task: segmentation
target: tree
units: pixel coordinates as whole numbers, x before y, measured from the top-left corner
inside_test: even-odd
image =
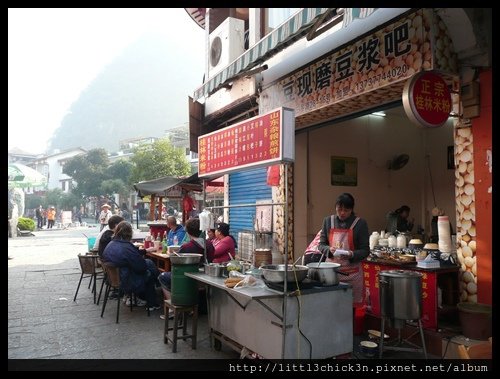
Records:
[[[132,170],[130,179],[132,183],[136,183],[140,181],[149,180],[165,176],[185,176],[190,174],[190,165],[184,154],[184,149],[174,147],[168,139],[160,139],[149,145],[141,145],[134,149],[134,155],[130,158],[134,165]]]
[[[119,159],[110,166],[107,171],[111,179],[121,179],[122,183],[128,184],[129,182],[131,172],[133,167],[132,163],[123,159]]]
[[[59,205],[60,209],[69,210],[73,210],[73,208],[79,209],[82,202],[82,198],[79,196],[73,193],[63,193],[60,200]]]
[[[100,187],[103,194],[106,194],[111,195],[115,193],[117,193],[121,195],[123,195],[127,193],[128,187],[121,179],[109,179],[102,182]]]
[[[63,169],[63,173],[73,178],[78,183],[72,192],[80,196],[96,196],[102,194],[100,187],[102,182],[110,178],[108,171],[109,161],[106,150],[102,148],[89,150],[86,154],[79,155],[72,158],[67,161]]]
[[[63,196],[63,192],[60,188],[56,188],[54,189],[48,190],[46,194],[46,207],[53,206],[55,206],[58,210],[61,206],[61,200]]]

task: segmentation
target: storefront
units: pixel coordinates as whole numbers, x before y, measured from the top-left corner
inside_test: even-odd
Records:
[[[430,232],[431,210],[437,206],[445,211],[457,236],[457,253],[461,268],[460,283],[460,301],[491,303],[491,192],[491,63],[478,65],[471,78],[467,73],[468,63],[463,51],[471,39],[481,38],[476,24],[480,18],[475,18],[463,10],[410,9],[379,23],[381,11],[364,12],[366,17],[325,35],[319,42],[302,43],[303,49],[289,49],[263,62],[268,65],[261,73],[258,95],[258,113],[263,114],[281,106],[295,109],[296,123],[295,163],[289,174],[289,225],[288,246],[292,246],[293,255],[298,258],[319,229],[323,218],[333,212],[334,199],[342,192],[350,192],[356,199],[355,211],[368,222],[370,231],[385,229],[386,213],[404,204],[409,205],[415,222],[414,231],[418,228],[426,235]],[[443,126],[432,128],[419,127],[409,119],[402,105],[403,89],[409,78],[424,70],[437,70],[453,93],[450,100],[451,116]],[[331,45],[322,56],[307,60],[315,46],[325,46]],[[273,191],[273,201],[285,201],[282,179],[277,191]],[[403,167],[391,164],[397,156],[409,156],[408,163]],[[378,111],[385,111],[385,117],[373,113]],[[280,224],[279,216],[274,220]]]

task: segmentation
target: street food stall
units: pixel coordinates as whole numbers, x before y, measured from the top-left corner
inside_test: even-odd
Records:
[[[149,212],[149,219],[153,225],[154,221],[158,221],[162,224],[161,220],[155,220],[155,208],[157,204],[161,213],[163,203],[163,199],[172,199],[180,202],[182,207],[182,224],[189,218],[189,214],[184,211],[184,203],[191,203],[187,201],[188,193],[191,192],[200,193],[207,190],[207,187],[223,187],[225,183],[217,178],[209,181],[205,181],[205,187],[198,176],[198,172],[188,177],[179,177],[167,176],[147,181],[142,181],[133,185],[138,193],[138,196],[142,198],[146,196],[151,196]]]
[[[188,177],[176,177],[168,176],[147,181],[140,182],[134,185],[139,197],[150,196],[151,200],[150,204],[148,225],[150,229],[150,234],[153,239],[162,241],[164,236],[169,230],[166,220],[161,218],[161,212],[159,220],[155,220],[155,208],[157,204],[160,212],[162,208],[163,199],[173,199],[181,202],[187,197],[189,192],[202,192],[204,189],[202,182],[198,177],[198,172]],[[159,251],[145,254],[154,261],[160,271],[170,271],[170,261],[168,255]],[[214,179],[215,180],[205,182],[205,190],[210,186],[218,187],[224,185],[222,181]],[[190,215],[182,209],[182,223],[184,224]]]
[[[223,277],[213,277],[203,273],[186,273],[186,275],[206,285],[210,328],[211,336],[216,340],[215,347],[219,348],[221,342],[237,350],[253,352],[266,359],[325,359],[352,352],[353,343],[352,322],[352,289],[350,285],[340,283],[334,286],[314,286],[304,283],[303,289],[285,292],[261,286],[236,288],[226,288]],[[284,332],[284,340],[281,338]]]
[[[261,285],[256,287],[231,289],[226,286],[223,279],[200,273],[187,273],[186,275],[206,285],[209,315],[209,327],[215,345],[223,343],[243,353],[249,351],[268,359],[322,359],[350,353],[353,345],[352,322],[352,286],[342,283],[328,286],[292,282],[288,282],[288,274],[295,272],[286,259],[282,272],[284,276],[279,283]],[[294,160],[295,119],[293,109],[280,108],[199,137],[198,141],[199,163],[199,177],[210,179],[216,176],[251,168],[271,166],[280,163],[286,166]],[[232,204],[210,208],[255,207],[260,206],[283,207],[283,236],[288,236],[288,201],[264,203]],[[288,200],[288,168],[284,169],[284,198]],[[288,239],[284,238],[282,255],[288,258]],[[227,148],[221,154],[218,144],[222,139]]]

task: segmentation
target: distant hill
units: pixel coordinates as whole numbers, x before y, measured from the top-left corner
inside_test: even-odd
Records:
[[[80,147],[87,149],[102,147],[110,151],[117,151],[119,140],[138,137],[160,137],[164,135],[165,130],[188,121],[188,104],[187,97],[202,83],[204,66],[203,61],[203,52],[191,52],[180,54],[189,48],[179,49],[178,41],[168,40],[163,36],[149,34],[141,38],[124,50],[122,54],[103,70],[72,105],[69,112],[62,121],[60,126],[54,133],[49,143],[50,150]],[[200,59],[192,59],[195,53]]]

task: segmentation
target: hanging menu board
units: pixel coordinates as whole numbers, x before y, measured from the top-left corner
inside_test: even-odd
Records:
[[[220,175],[249,168],[261,167],[283,162],[294,162],[295,136],[295,119],[294,110],[282,107],[269,112],[202,136],[198,138],[199,169],[198,177],[220,176]]]

